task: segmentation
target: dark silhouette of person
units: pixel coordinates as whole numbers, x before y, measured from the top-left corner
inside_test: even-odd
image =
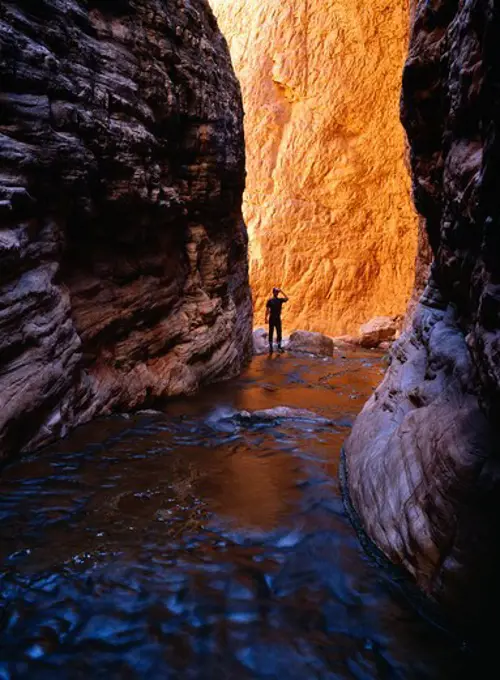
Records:
[[[269,353],[273,354],[273,341],[274,331],[276,330],[278,349],[279,353],[283,352],[282,345],[282,330],[281,313],[283,304],[289,301],[289,299],[281,289],[275,287],[273,290],[273,297],[268,300],[266,306],[266,324],[269,323]],[[281,292],[284,297],[278,297]]]

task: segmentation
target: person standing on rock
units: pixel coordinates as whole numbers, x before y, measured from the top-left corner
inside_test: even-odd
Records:
[[[281,289],[275,287],[273,290],[273,297],[269,299],[266,305],[266,324],[269,323],[269,353],[273,354],[273,341],[274,331],[276,330],[278,349],[279,353],[284,352],[281,345],[282,341],[282,330],[281,313],[283,304],[289,301],[289,299]],[[279,297],[280,292],[284,297]]]

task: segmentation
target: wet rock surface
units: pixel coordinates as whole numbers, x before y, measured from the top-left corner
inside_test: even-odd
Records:
[[[240,210],[244,179],[244,160],[241,97],[224,39],[205,0],[180,3],[173,0],[138,0],[133,2],[20,0],[0,3],[0,456],[34,448],[98,413],[147,405],[157,397],[193,392],[200,384],[236,374],[251,352],[251,304],[247,276],[247,237]]]
[[[284,420],[292,424],[295,422],[308,422],[325,425],[334,424],[334,422],[317,414],[314,412],[306,409],[292,408],[285,406],[278,406],[273,408],[254,411],[241,411],[236,414],[237,419],[241,422],[249,421],[252,422],[273,422],[277,423]]]
[[[498,43],[500,36],[500,11],[494,2],[461,1],[416,2],[412,38],[403,80],[402,116],[410,141],[415,203],[423,218],[434,257],[428,289],[424,292],[407,333],[395,344],[388,374],[361,414],[345,449],[353,503],[367,532],[391,559],[406,566],[422,589],[466,625],[484,624],[498,605],[499,530],[500,504],[498,441],[500,379],[499,250],[500,109]]]
[[[356,415],[383,371],[380,354],[353,352],[344,359],[281,356],[257,358],[238,380],[209,387],[193,398],[172,401],[164,413],[147,410],[140,415],[97,420],[76,430],[63,442],[4,468],[0,482],[0,672],[3,677],[38,679],[113,678],[171,678],[314,679],[438,680],[474,677],[476,666],[457,644],[415,613],[395,581],[369,563],[344,513],[338,482],[339,451]],[[227,415],[244,412],[267,417],[228,420]]]
[[[495,439],[494,430],[481,408],[475,386],[475,370],[452,307],[438,305],[429,298],[417,308],[411,332],[394,345],[388,373],[357,419],[346,447],[348,466],[350,496],[368,534],[391,560],[406,567],[424,591],[464,623],[482,621],[489,607],[498,595],[496,554],[498,503],[496,498],[500,466],[494,455]]]

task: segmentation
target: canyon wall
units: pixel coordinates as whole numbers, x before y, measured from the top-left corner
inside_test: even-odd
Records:
[[[356,334],[360,325],[376,315],[403,315],[412,289],[417,236],[417,218],[411,203],[404,134],[398,114],[402,67],[408,46],[409,0],[249,0],[210,0],[230,47],[234,67],[242,85],[247,147],[247,187],[244,200],[244,214],[250,235],[250,276],[258,325],[264,322],[264,306],[274,285],[280,285],[291,298],[283,317],[287,329],[300,328],[332,334]]]
[[[252,316],[247,266],[247,236],[240,209],[244,182],[244,151],[241,95],[225,42],[206,0],[19,0],[0,3],[0,458],[36,447],[95,415],[147,405],[161,397],[193,392],[200,384],[235,375],[249,356]]]
[[[487,614],[498,605],[500,490],[499,424],[500,384],[500,118],[500,6],[487,0],[422,0],[417,4],[409,54],[404,71],[402,117],[409,137],[415,202],[423,218],[434,257],[429,283],[417,307],[410,328],[393,347],[390,367],[384,380],[358,418],[345,448],[350,499],[364,530],[390,560],[406,567],[422,590],[451,613],[454,621],[474,626],[488,620]]]

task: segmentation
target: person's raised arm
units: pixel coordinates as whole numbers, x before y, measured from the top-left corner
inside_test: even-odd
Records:
[[[282,299],[284,302],[288,302],[289,299],[285,292],[281,289],[279,291],[284,297]]]

